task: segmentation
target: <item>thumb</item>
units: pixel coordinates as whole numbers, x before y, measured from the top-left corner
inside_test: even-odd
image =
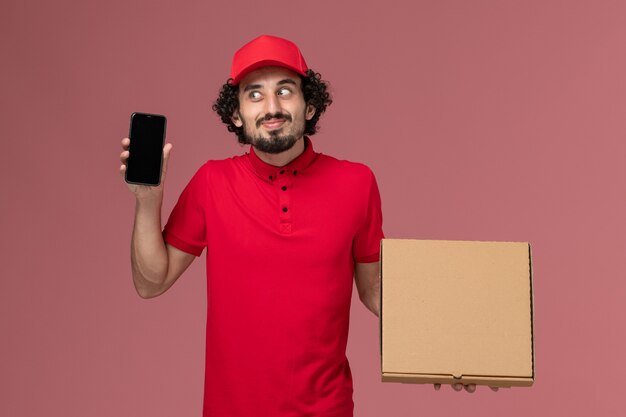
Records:
[[[162,177],[164,178],[167,172],[167,168],[170,155],[173,145],[170,143],[168,143],[164,146],[163,151],[163,160]]]

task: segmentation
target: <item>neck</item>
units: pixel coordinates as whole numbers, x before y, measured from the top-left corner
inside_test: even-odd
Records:
[[[305,142],[302,136],[301,138],[296,141],[293,147],[287,150],[277,154],[272,154],[260,151],[255,148],[255,154],[263,161],[271,165],[280,167],[284,166],[288,164],[295,159],[304,152],[305,148]]]

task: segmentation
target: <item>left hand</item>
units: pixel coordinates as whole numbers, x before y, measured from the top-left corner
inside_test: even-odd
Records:
[[[476,384],[466,384],[466,385],[459,383],[454,383],[456,384],[451,384],[451,388],[458,392],[458,391],[462,391],[464,388],[467,392],[471,393],[475,392],[476,388]],[[441,386],[441,384],[434,384],[434,388],[436,391],[440,390]],[[490,387],[492,391],[496,392],[498,391],[498,387]]]

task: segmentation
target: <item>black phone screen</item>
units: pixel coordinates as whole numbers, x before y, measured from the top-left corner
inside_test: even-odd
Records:
[[[165,134],[166,120],[165,116],[160,115],[134,112],[131,116],[131,120],[129,136],[130,140],[129,151],[125,180],[129,183],[156,186],[160,184],[161,176],[163,148],[165,140]]]

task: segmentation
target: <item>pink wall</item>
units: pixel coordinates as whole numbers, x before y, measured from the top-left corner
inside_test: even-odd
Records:
[[[129,249],[135,203],[118,171],[121,138],[127,134],[129,114],[135,110],[168,115],[168,140],[174,144],[163,210],[164,221],[185,184],[202,162],[244,152],[209,108],[227,75],[233,51],[262,32],[286,37],[298,42],[310,65],[332,83],[335,101],[321,121],[322,130],[314,139],[317,151],[369,164],[377,175],[383,200],[384,226],[387,237],[531,241],[534,252],[536,326],[536,386],[494,392],[480,388],[473,395],[425,386],[380,383],[377,319],[354,299],[349,351],[355,383],[356,416],[553,415],[586,416],[622,415],[622,377],[625,372],[626,192],[624,185],[626,82],[626,3],[619,1],[315,1],[302,10],[300,2],[185,2],[143,1],[89,2],[69,0],[55,2],[4,0],[0,6],[2,198],[0,284],[0,416],[40,416],[200,416],[202,401],[205,308],[203,259],[195,263],[166,295],[149,301],[137,297],[131,281]]]

